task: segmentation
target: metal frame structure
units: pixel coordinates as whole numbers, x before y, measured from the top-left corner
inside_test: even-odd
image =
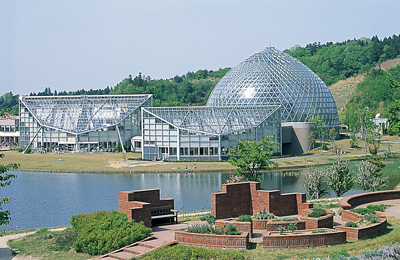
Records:
[[[234,107],[146,107],[142,108],[142,130],[143,142],[142,159],[152,159],[155,157],[159,159],[182,160],[221,160],[229,151],[232,146],[236,146],[238,140],[260,140],[266,136],[273,136],[273,142],[281,144],[281,129],[280,106],[249,106],[249,107],[238,109]],[[278,154],[282,151],[279,147],[276,152]]]
[[[207,106],[216,107],[222,107],[231,106],[241,110],[243,106],[266,105],[280,105],[282,108],[282,123],[289,122],[307,122],[315,116],[319,115],[325,122],[327,126],[339,126],[337,107],[329,90],[320,78],[313,72],[303,64],[296,59],[287,54],[277,50],[274,48],[270,47],[252,55],[230,70],[221,80],[213,90],[207,102]]]
[[[117,143],[123,144],[122,147],[131,147],[128,143],[133,136],[140,135],[140,106],[152,106],[152,95],[118,95],[62,96],[24,96],[20,97],[20,111],[21,147],[45,148],[49,146],[69,145],[69,150],[71,150],[71,145],[74,145],[73,150],[80,150],[80,143],[103,145],[115,147]]]

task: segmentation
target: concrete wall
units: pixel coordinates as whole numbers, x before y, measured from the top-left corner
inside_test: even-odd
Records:
[[[288,123],[282,123],[282,154],[300,154],[308,151],[310,146],[309,137],[310,133],[314,130],[314,124],[307,122],[292,122]]]

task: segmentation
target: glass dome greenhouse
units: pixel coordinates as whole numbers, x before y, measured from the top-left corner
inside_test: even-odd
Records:
[[[318,76],[303,64],[293,57],[274,48],[268,47],[260,52],[252,55],[230,70],[215,87],[208,100],[207,106],[216,107],[237,107],[261,105],[281,105],[282,123],[289,122],[307,122],[315,116],[319,115],[324,121],[327,126],[338,126],[338,117],[337,108],[332,96],[328,88]]]

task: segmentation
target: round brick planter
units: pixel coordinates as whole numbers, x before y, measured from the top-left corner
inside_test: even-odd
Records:
[[[214,248],[227,249],[239,249],[243,250],[247,248],[249,241],[249,233],[243,233],[240,235],[225,235],[205,234],[191,233],[184,231],[175,231],[175,239],[179,244],[186,245],[190,245],[198,247]]]
[[[328,231],[325,233],[306,233],[312,230],[304,231],[296,231],[300,234],[296,234],[274,235],[280,232],[271,232],[263,237],[263,249],[274,249],[297,248],[315,246],[329,245],[333,245],[337,244],[346,243],[346,232],[342,231],[336,231],[332,229],[322,229]]]
[[[253,233],[253,226],[252,222],[246,222],[236,221],[236,218],[226,218],[228,219],[224,219],[216,220],[215,225],[216,228],[221,228],[225,225],[231,224],[237,227],[236,228],[236,229],[241,232],[246,232],[250,234],[251,237]]]
[[[304,230],[305,228],[305,222],[301,220],[291,221],[275,221],[274,223],[273,219],[269,219],[267,220],[253,220],[253,228],[256,229],[263,229],[269,231],[278,231],[280,226],[284,227],[286,230],[290,223],[295,223],[297,228],[297,230]]]
[[[371,224],[371,225],[364,227],[351,227],[339,226],[335,227],[336,230],[341,231],[345,231],[346,233],[347,240],[356,241],[367,238],[374,237],[378,235],[387,230],[387,221],[386,217],[381,216],[380,219],[380,223]]]

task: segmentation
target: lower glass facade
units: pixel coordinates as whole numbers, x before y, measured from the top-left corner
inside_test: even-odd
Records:
[[[237,140],[242,140],[259,141],[266,136],[272,136],[272,141],[281,145],[281,119],[279,107],[273,107],[268,110],[269,114],[264,114],[264,118],[259,116],[256,120],[251,120],[251,114],[236,112],[232,117],[240,117],[249,124],[234,124],[227,125],[228,122],[232,123],[231,118],[225,116],[227,111],[234,112],[228,108],[220,108],[213,110],[214,118],[208,118],[209,111],[204,111],[204,108],[183,107],[179,108],[142,108],[142,126],[143,140],[142,159],[149,159],[190,161],[203,160],[216,160],[227,159],[227,155],[232,147],[237,145]],[[186,127],[177,126],[171,118],[175,118],[182,122],[187,122]],[[219,131],[209,132],[201,131],[195,129],[219,129]],[[258,110],[253,108],[253,112],[259,115],[266,110],[260,109]],[[281,146],[276,150],[276,154],[281,154]],[[165,112],[169,114],[163,118],[159,115],[165,115]],[[187,117],[192,116],[191,122]],[[211,121],[215,124],[210,127]]]

